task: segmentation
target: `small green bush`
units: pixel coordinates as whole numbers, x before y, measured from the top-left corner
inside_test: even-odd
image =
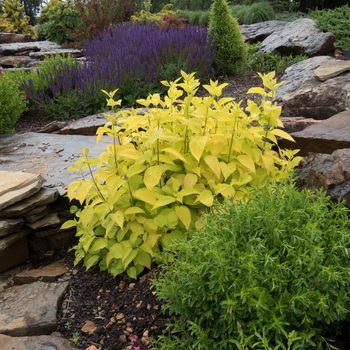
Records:
[[[190,239],[176,242],[171,251],[176,257],[174,264],[165,266],[158,281],[154,282],[158,297],[165,303],[164,310],[176,315],[175,327],[172,331],[173,336],[164,337],[153,347],[159,349],[177,349],[181,350],[199,348],[203,350],[260,349],[270,350],[305,349],[324,349],[326,332],[339,325],[340,321],[349,320],[350,300],[350,230],[349,211],[343,202],[335,204],[321,191],[314,193],[307,191],[299,192],[292,182],[262,186],[249,193],[247,199],[234,203],[228,202],[214,206],[212,211],[207,215],[204,227],[194,233]]]
[[[333,33],[336,39],[336,46],[344,50],[350,51],[350,28],[349,24],[350,20],[350,7],[344,6],[331,10],[329,9],[312,11],[309,15],[312,18],[316,20],[316,26],[321,30],[325,32],[329,32]]]
[[[71,0],[67,1],[57,0],[50,0],[47,4],[43,9],[39,17],[40,29],[41,34],[45,36],[46,39],[54,42],[61,45],[66,44],[70,41],[67,34],[67,29],[73,29],[80,21],[79,15],[73,4]]]
[[[87,269],[98,263],[101,270],[106,270],[114,276],[125,272],[134,279],[145,267],[149,268],[157,255],[168,261],[172,261],[172,255],[163,251],[174,238],[184,239],[189,228],[203,226],[202,213],[212,207],[215,198],[221,201],[225,198],[238,199],[245,195],[248,187],[254,184],[274,180],[282,181],[288,177],[288,171],[299,162],[300,157],[291,159],[294,153],[281,150],[278,154],[273,148],[277,144],[276,136],[294,140],[279,128],[283,125],[279,119],[281,108],[271,101],[278,86],[273,73],[262,76],[264,87],[250,89],[248,93],[261,94],[260,106],[250,100],[245,112],[232,98],[219,98],[226,84],[218,85],[217,81],[203,86],[211,96],[200,98],[195,96],[199,83],[193,73],[188,75],[182,71],[182,81],[163,82],[168,88],[168,94],[162,99],[159,94],[150,95],[147,99],[137,101],[146,109],[122,110],[113,115],[106,115],[108,123],[97,130],[97,142],[104,135],[111,137],[112,141],[104,152],[96,158],[89,159],[87,150],[82,151],[83,155],[70,170],[82,173],[82,180],[74,180],[68,187],[68,198],[79,200],[84,209],[74,208],[77,218],[66,222],[61,228],[76,227],[79,243],[74,247],[77,264],[82,258]],[[113,108],[122,101],[113,101],[116,90],[108,94],[108,105]],[[86,176],[86,170],[91,176]]]
[[[271,20],[275,19],[275,13],[273,7],[267,2],[262,1],[262,2],[253,3],[252,5],[236,5],[231,7],[232,14],[237,20],[239,24],[252,24]]]
[[[177,16],[184,19],[191,25],[195,25],[204,26],[209,25],[209,23],[210,11],[179,11],[178,13],[177,11]]]
[[[248,54],[247,69],[253,72],[257,71],[263,73],[274,71],[279,74],[284,72],[288,67],[296,63],[308,58],[308,56],[300,54],[295,56],[291,54],[288,56],[281,56],[277,54],[267,54],[259,53],[258,51],[260,43],[248,45]]]
[[[275,19],[277,20],[291,22],[295,21],[298,19],[307,17],[307,14],[300,12],[276,12]]]
[[[215,56],[215,63],[221,70],[224,74],[237,73],[246,66],[247,52],[247,46],[244,42],[239,26],[236,19],[232,15],[226,0],[214,0],[211,10],[210,15],[208,32],[213,35],[217,43],[217,50]]]
[[[18,71],[13,72],[5,71],[0,68],[0,134],[10,134],[15,133],[14,126],[19,118],[23,113],[26,109],[27,104],[26,101],[26,97],[21,87],[21,83],[24,78],[23,76],[24,72]]]

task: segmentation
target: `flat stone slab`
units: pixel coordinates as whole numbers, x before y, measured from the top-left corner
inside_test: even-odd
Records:
[[[73,346],[71,342],[63,337],[44,335],[39,336],[23,337],[11,337],[6,335],[0,334],[0,349],[7,350],[75,350],[79,348]]]
[[[44,206],[55,201],[58,197],[59,194],[57,189],[48,188],[43,186],[40,191],[33,195],[20,201],[20,202],[7,207],[0,211],[0,218],[6,218],[23,216],[24,214],[29,215],[35,214],[29,212],[39,207]]]
[[[14,219],[0,220],[0,237],[7,236],[8,234],[20,231],[24,223],[24,220],[20,218],[16,218]]]
[[[46,179],[45,187],[57,188],[61,196],[65,194],[68,184],[75,179],[81,179],[80,174],[67,171],[81,155],[80,150],[82,149],[89,148],[91,157],[97,157],[113,140],[108,137],[103,137],[100,142],[96,145],[96,136],[65,135],[61,135],[34,133],[23,133],[25,134],[7,135],[0,135],[0,170],[15,171],[26,171],[35,174],[39,174]]]
[[[323,81],[327,80],[333,77],[335,77],[342,73],[350,70],[350,60],[346,61],[345,61],[335,60],[337,61],[325,63],[320,66],[314,71],[314,75],[318,80]]]
[[[67,267],[63,264],[58,261],[51,264],[38,269],[34,269],[23,271],[15,275],[14,282],[16,285],[20,285],[27,284],[38,281],[39,278],[41,278],[43,282],[53,282],[60,276],[64,274],[68,271]]]
[[[279,144],[281,148],[300,149],[298,155],[303,156],[307,155],[309,152],[330,154],[338,149],[350,148],[350,110],[347,110],[321,122],[312,124],[301,131],[290,134],[295,139],[296,143],[291,142],[287,140],[281,140]]]
[[[14,171],[5,171],[0,168],[0,210],[25,198],[30,196],[34,194],[40,190],[45,180],[40,174],[36,174]]]
[[[69,286],[69,282],[56,283],[34,282],[35,283],[11,287],[0,293],[0,334],[4,334],[12,336],[24,336],[43,335],[52,333],[57,328],[57,322],[56,318],[58,306],[62,299],[65,292]]]

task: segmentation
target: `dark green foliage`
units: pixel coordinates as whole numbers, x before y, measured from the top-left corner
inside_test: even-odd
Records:
[[[260,43],[248,45],[248,61],[247,65],[248,70],[254,72],[267,73],[273,71],[277,73],[282,73],[290,66],[296,63],[308,58],[308,56],[300,54],[295,56],[291,55],[287,56],[281,56],[273,53],[267,54],[259,53],[258,51]]]
[[[310,13],[310,17],[316,20],[316,24],[319,29],[325,32],[331,32],[335,35],[336,41],[336,46],[340,48],[345,50],[350,51],[350,25],[349,27],[350,19],[350,9],[347,5],[342,7],[336,8],[333,10],[316,10]]]
[[[156,343],[154,348],[184,350],[197,348],[202,350],[261,349],[271,350],[302,349],[323,349],[325,332],[338,327],[340,321],[349,320],[350,300],[350,230],[349,211],[343,202],[333,204],[324,192],[298,191],[293,182],[269,185],[251,191],[247,200],[219,205],[207,215],[204,229],[192,233],[191,239],[173,245],[172,252],[178,256],[174,263],[165,267],[159,279],[155,284],[158,297],[165,303],[164,309],[175,315],[176,325],[172,332],[175,336],[163,337],[163,342]]]
[[[226,0],[214,0],[210,13],[209,28],[208,27],[209,34],[213,34],[217,44],[217,49],[215,57],[215,64],[224,74],[237,73],[245,67],[247,56],[247,45],[245,44],[236,19],[232,15]]]
[[[236,17],[239,24],[252,24],[266,21],[275,19],[275,13],[273,7],[269,3],[262,1],[263,2],[258,2],[251,5],[236,5],[231,7],[231,11],[234,17]]]
[[[72,1],[51,0],[48,4],[43,10],[39,19],[40,24],[41,22],[40,30],[41,34],[45,36],[47,40],[49,40],[61,45],[63,44],[67,44],[69,40],[67,33],[67,30],[75,28],[80,22],[79,16],[77,10],[76,10]]]
[[[202,26],[209,25],[209,20],[210,12],[208,11],[179,11],[176,15],[177,15],[177,17],[185,19],[190,25],[197,25]]]
[[[276,13],[275,19],[278,20],[283,21],[292,22],[300,18],[304,18],[308,16],[304,13],[300,12],[279,12],[281,13]]]

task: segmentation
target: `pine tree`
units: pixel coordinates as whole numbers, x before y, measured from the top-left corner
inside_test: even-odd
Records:
[[[5,21],[10,23],[13,27],[12,32],[16,33],[25,34],[29,34],[33,39],[37,39],[37,34],[33,26],[29,25],[29,18],[25,16],[24,11],[24,7],[20,5],[19,0],[4,0],[1,4],[1,11],[2,15],[6,15]]]
[[[209,34],[213,35],[217,43],[217,50],[215,56],[215,63],[221,70],[225,74],[237,73],[238,72],[245,67],[247,59],[247,46],[244,42],[237,20],[232,15],[226,0],[214,0],[211,8],[209,24],[209,29],[208,27]]]

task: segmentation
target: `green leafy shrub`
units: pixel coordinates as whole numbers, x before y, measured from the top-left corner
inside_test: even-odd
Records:
[[[23,77],[23,72],[19,71],[11,72],[0,69],[0,134],[10,134],[14,133],[14,126],[19,118],[23,113],[26,109],[26,97],[23,92],[21,88],[21,84]]]
[[[144,7],[145,8],[140,11],[139,15],[132,15],[130,20],[134,23],[141,23],[145,24],[149,23],[158,24],[162,21],[164,16],[167,15],[176,15],[176,11],[172,10],[173,6],[172,4],[168,4],[163,7],[160,11],[156,13],[152,13],[151,11],[152,3],[151,5],[151,0],[145,0],[143,3]]]
[[[248,70],[254,72],[258,71],[262,73],[266,73],[271,71],[275,71],[277,73],[283,73],[290,66],[296,63],[308,58],[308,56],[301,54],[294,56],[291,54],[288,56],[282,56],[275,54],[267,54],[259,53],[258,51],[260,43],[248,45],[248,60],[247,66]]]
[[[295,21],[298,19],[307,17],[307,14],[300,12],[276,12],[276,14],[275,19],[277,20],[291,22]]]
[[[252,24],[271,20],[275,19],[275,12],[273,8],[269,3],[263,1],[261,2],[254,3],[251,5],[236,5],[231,7],[231,11],[233,15],[237,20],[239,24]]]
[[[69,40],[67,33],[67,29],[74,29],[75,27],[80,21],[79,15],[72,1],[50,0],[46,6],[43,9],[39,18],[40,28],[41,34],[45,36],[47,40],[49,40],[61,45],[64,44],[68,44]]]
[[[173,331],[174,337],[165,337],[153,348],[164,349],[200,349],[204,350],[255,349],[277,350],[296,349],[325,349],[325,333],[342,320],[349,320],[350,298],[348,292],[350,285],[350,230],[349,211],[343,203],[333,204],[323,191],[315,193],[307,191],[299,192],[293,182],[282,184],[273,184],[258,187],[249,194],[246,200],[218,205],[205,217],[205,225],[201,230],[194,232],[190,240],[178,241],[171,251],[176,255],[175,263],[165,266],[159,279],[155,284],[159,299],[165,302],[164,309],[177,316]]]
[[[272,100],[278,85],[272,73],[262,77],[265,88],[251,88],[248,93],[261,94],[262,98],[260,106],[250,100],[245,112],[232,98],[220,98],[223,89],[227,84],[218,85],[218,81],[202,86],[209,92],[210,97],[199,98],[194,96],[200,84],[193,74],[182,73],[183,81],[163,82],[169,89],[166,97],[162,100],[159,94],[150,95],[147,99],[137,101],[145,108],[118,111],[115,115],[106,115],[108,123],[97,130],[97,142],[104,135],[111,137],[112,142],[103,153],[96,158],[89,159],[87,149],[82,151],[83,155],[70,170],[83,173],[83,179],[73,181],[68,187],[68,198],[79,200],[84,209],[75,208],[77,218],[66,222],[61,228],[76,227],[79,243],[74,247],[77,264],[82,258],[87,269],[96,264],[114,276],[125,271],[134,279],[145,267],[150,268],[153,259],[158,254],[167,261],[172,261],[172,255],[164,254],[163,249],[175,238],[183,239],[188,229],[202,226],[202,213],[212,207],[214,199],[221,200],[225,198],[238,199],[245,195],[248,186],[273,179],[282,180],[286,178],[289,170],[299,162],[300,156],[291,160],[294,153],[281,150],[280,155],[272,148],[277,144],[276,136],[293,140],[287,133],[278,128],[282,126],[279,117],[281,110]],[[108,104],[111,108],[121,104],[121,100],[113,101],[116,90],[108,94]],[[87,170],[91,178],[85,175]]]
[[[247,45],[245,44],[236,19],[231,14],[226,0],[214,0],[211,10],[210,15],[208,32],[213,35],[217,43],[217,50],[215,56],[215,64],[221,69],[224,74],[236,73],[245,67],[247,56]]]
[[[345,50],[350,51],[350,29],[349,25],[350,17],[350,7],[344,6],[331,10],[329,9],[312,11],[309,15],[312,18],[316,20],[316,26],[321,30],[325,32],[329,32],[333,33],[336,39],[336,43],[337,47]]]
[[[191,25],[195,25],[204,26],[209,25],[209,23],[210,11],[179,11],[178,13],[177,11],[177,16],[184,19],[185,20]]]

